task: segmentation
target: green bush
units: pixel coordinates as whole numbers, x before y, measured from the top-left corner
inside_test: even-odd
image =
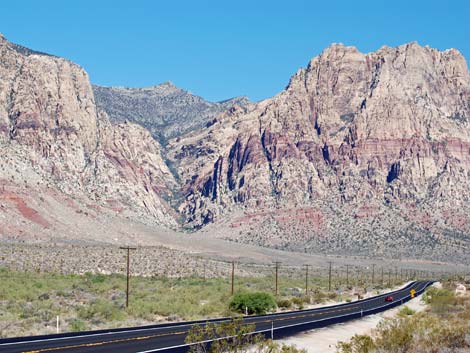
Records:
[[[404,307],[400,310],[399,315],[404,317],[405,316],[410,316],[414,314],[415,312],[415,311],[406,306]]]
[[[113,321],[122,320],[125,316],[125,315],[120,308],[116,306],[110,301],[101,299],[97,299],[89,305],[84,307],[80,308],[78,312],[78,316],[82,319],[86,320],[97,319],[104,321]]]
[[[79,319],[74,319],[70,324],[70,331],[75,332],[85,331],[87,328],[86,323]]]
[[[436,313],[443,313],[448,311],[449,307],[455,305],[457,301],[455,295],[450,290],[444,289],[439,289],[434,287],[430,287],[426,292],[423,299],[426,303],[430,305],[432,311]]]
[[[263,292],[247,292],[243,293],[238,293],[234,295],[229,304],[229,308],[234,311],[238,312],[243,313],[247,310],[249,314],[263,314],[276,308],[276,302],[274,298],[271,294]]]

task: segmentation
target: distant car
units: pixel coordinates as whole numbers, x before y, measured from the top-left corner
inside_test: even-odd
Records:
[[[386,296],[385,299],[386,302],[393,302],[394,299],[393,296],[389,295],[390,296]]]

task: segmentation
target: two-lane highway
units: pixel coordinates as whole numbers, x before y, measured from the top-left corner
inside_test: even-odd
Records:
[[[204,325],[207,321],[155,325],[143,327],[79,333],[74,335],[70,334],[43,336],[37,336],[0,340],[0,353],[15,353],[20,352],[37,353],[58,352],[70,353],[103,352],[109,353],[164,352],[186,352],[189,348],[184,341],[190,329],[195,325]],[[269,337],[279,338],[306,330],[346,321],[389,309],[410,299],[410,292],[413,288],[417,295],[423,292],[425,288],[433,283],[429,281],[421,281],[412,283],[397,291],[358,301],[328,307],[266,315],[244,317],[243,322],[255,325],[255,332],[264,334]],[[391,303],[384,299],[387,295],[392,295],[394,299]],[[229,320],[228,318],[209,320],[215,323]]]

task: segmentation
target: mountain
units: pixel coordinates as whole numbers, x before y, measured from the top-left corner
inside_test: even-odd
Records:
[[[168,83],[156,87],[139,89],[92,87],[85,70],[67,60],[33,51],[11,43],[0,36],[0,235],[5,239],[45,239],[51,236],[109,242],[124,239],[138,241],[133,232],[138,222],[175,229],[188,228],[202,237],[221,237],[237,242],[305,252],[385,257],[420,258],[468,263],[470,215],[470,78],[465,58],[455,49],[440,51],[411,43],[394,48],[384,47],[373,53],[364,54],[353,48],[335,43],[292,76],[287,87],[275,97],[253,104],[242,98],[212,104]],[[121,220],[131,222],[133,227],[121,228]]]
[[[175,164],[182,182],[185,199],[179,210],[189,225],[210,229],[222,236],[236,241],[313,252],[390,256],[418,256],[437,259],[445,256],[467,261],[470,241],[470,77],[465,58],[455,49],[440,51],[412,43],[393,48],[384,47],[374,53],[362,54],[355,48],[337,44],[331,46],[292,77],[286,89],[273,98],[259,103],[249,111],[240,110],[227,113],[210,127],[171,142],[169,157]],[[207,226],[215,222],[217,227]]]
[[[169,139],[209,126],[215,120],[216,116],[234,106],[244,107],[250,104],[249,100],[245,97],[237,97],[217,103],[208,102],[202,98],[175,86],[170,81],[157,86],[142,88],[109,87],[93,86],[97,106],[107,113],[112,123],[120,123],[128,121],[141,125],[151,132],[153,137],[164,144]]]
[[[176,228],[176,214],[168,203],[176,186],[176,182],[161,156],[161,146],[153,139],[148,131],[136,124],[126,123],[112,125],[105,113],[96,108],[93,91],[86,72],[78,66],[64,59],[29,50],[9,42],[4,37],[0,36],[0,226],[2,238],[18,238],[28,234],[37,237],[47,233],[61,235],[64,227],[68,233],[76,231],[70,217],[84,220],[91,224],[103,214],[120,214],[124,217],[145,217],[151,222]]]

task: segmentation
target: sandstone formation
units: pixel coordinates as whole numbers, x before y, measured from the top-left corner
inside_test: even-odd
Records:
[[[274,97],[254,104],[240,98],[218,103],[210,103],[170,84],[142,89],[92,87],[84,70],[67,60],[27,49],[0,38],[0,236],[14,239],[70,232],[77,240],[83,236],[73,227],[85,224],[96,228],[97,236],[88,228],[86,239],[95,236],[98,241],[105,227],[119,233],[119,227],[105,216],[168,227],[196,230],[203,236],[218,236],[238,242],[311,252],[388,257],[416,257],[469,263],[470,195],[470,77],[465,58],[455,49],[440,51],[412,43],[393,48],[384,47],[373,53],[363,54],[356,49],[339,44],[332,45],[292,76],[286,89]],[[70,213],[79,215],[80,221],[70,221]],[[133,237],[126,228],[119,236]]]
[[[0,200],[4,214],[16,208],[30,221],[44,227],[54,227],[53,215],[44,210],[37,210],[27,205],[33,193],[40,195],[45,192],[42,188],[53,189],[76,200],[81,205],[92,204],[96,207],[103,207],[117,213],[126,212],[148,216],[152,222],[176,227],[175,213],[168,203],[176,183],[166,164],[162,159],[159,143],[153,139],[148,131],[138,125],[127,123],[111,126],[105,113],[97,111],[91,86],[86,72],[78,66],[64,59],[31,51],[8,42],[4,37],[0,37],[0,142],[2,171],[0,175]],[[4,217],[3,235],[17,234],[21,229],[12,226],[10,217]],[[28,184],[32,191],[24,192]],[[38,214],[31,218],[26,215]]]
[[[233,111],[224,115],[213,126],[172,142],[170,158],[179,165],[178,170],[186,197],[180,208],[187,222],[197,227],[224,220],[226,225],[235,229],[230,238],[263,245],[317,251],[405,256],[416,254],[432,257],[438,250],[464,258],[468,252],[470,220],[468,216],[470,193],[470,76],[464,57],[454,48],[443,52],[412,43],[394,48],[384,47],[374,53],[362,54],[357,49],[339,44],[332,45],[292,77],[286,89],[273,98],[259,103],[249,111]]]

